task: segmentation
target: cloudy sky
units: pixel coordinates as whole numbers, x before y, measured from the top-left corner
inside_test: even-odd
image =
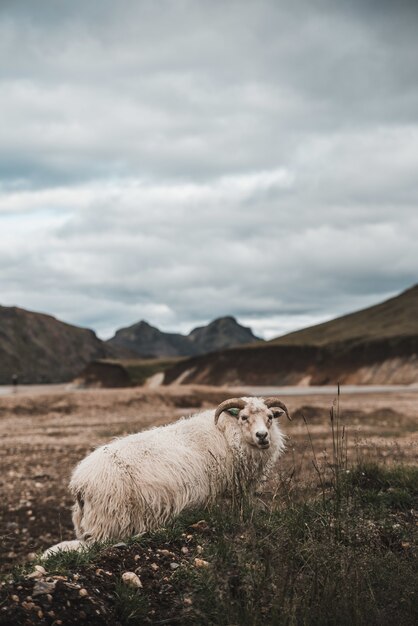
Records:
[[[0,0],[0,303],[50,313],[70,323],[94,328],[105,339],[117,329],[144,318],[163,329],[185,331],[223,314],[232,314],[266,338],[375,303],[418,282],[418,2],[379,0],[322,1],[138,0]]]

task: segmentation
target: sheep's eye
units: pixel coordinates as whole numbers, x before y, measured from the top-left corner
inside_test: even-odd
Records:
[[[284,411],[280,410],[275,410],[274,413],[274,417],[277,418],[283,415],[284,413]]]
[[[236,417],[237,417],[239,413],[239,409],[235,408],[230,408],[232,409],[228,409],[228,413],[233,416]]]
[[[248,416],[246,415],[242,415],[241,417],[242,421],[244,421],[248,420]]]

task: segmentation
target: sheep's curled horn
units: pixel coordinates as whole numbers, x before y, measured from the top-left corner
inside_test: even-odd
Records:
[[[215,424],[217,424],[219,417],[221,413],[229,409],[234,408],[241,409],[245,407],[245,401],[241,398],[233,398],[223,401],[217,408],[215,414]]]
[[[227,410],[232,408],[243,409],[246,403],[242,398],[233,398],[225,401],[220,404],[217,408],[215,414],[215,424],[217,424],[219,417],[221,413]],[[275,408],[273,407],[281,408],[285,413],[288,419],[291,420],[287,407],[281,401],[274,397],[269,397],[264,400],[264,404],[269,408]]]
[[[281,401],[274,397],[269,397],[264,399],[264,403],[268,408],[272,408],[277,407],[283,409],[288,419],[291,421],[292,419],[289,414],[287,407]]]

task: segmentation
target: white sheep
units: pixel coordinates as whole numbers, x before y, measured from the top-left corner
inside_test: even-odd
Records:
[[[79,463],[72,475],[70,489],[75,498],[72,517],[78,540],[62,542],[46,551],[47,556],[59,550],[77,550],[94,541],[117,540],[142,533],[163,526],[185,509],[207,506],[219,495],[238,492],[251,486],[270,470],[284,448],[284,438],[276,418],[285,413],[290,420],[288,410],[278,398],[260,398],[244,397],[226,400],[214,410],[202,412],[167,425],[117,439],[95,450]]]

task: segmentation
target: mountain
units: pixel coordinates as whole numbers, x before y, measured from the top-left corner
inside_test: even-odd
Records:
[[[111,339],[106,343],[113,347],[121,347],[130,350],[137,356],[144,358],[148,358],[166,356],[189,356],[196,353],[186,336],[176,333],[165,333],[154,327],[145,321],[141,321],[129,327],[119,329]]]
[[[399,295],[376,305],[335,319],[331,321],[320,324],[273,339],[268,343],[278,345],[308,345],[323,346],[338,342],[348,342],[360,344],[369,341],[418,335],[418,284],[403,292]]]
[[[233,316],[226,316],[213,321],[206,326],[196,328],[188,335],[188,339],[196,349],[196,354],[202,354],[241,345],[249,344],[260,341],[252,332],[249,327],[245,327],[239,324]]]
[[[129,350],[142,358],[184,356],[193,356],[203,354],[217,350],[250,343],[260,341],[252,332],[250,328],[242,326],[232,316],[226,316],[213,321],[206,326],[198,327],[191,331],[189,335],[184,335],[177,333],[165,333],[145,322],[141,321],[129,327],[118,330],[113,338],[107,341],[108,345]]]
[[[268,342],[238,348],[223,350],[203,356],[186,359],[176,364],[165,372],[165,385],[178,381],[183,383],[245,385],[282,385],[309,384],[314,385],[343,383],[348,384],[409,384],[418,382],[418,284],[397,296],[376,305],[322,324],[291,333]]]
[[[49,383],[69,381],[91,360],[105,357],[110,355],[110,350],[95,334],[92,330],[81,328],[64,323],[48,315],[32,312],[16,307],[6,307],[0,306],[0,384],[10,384],[13,375],[17,375],[20,383]]]

